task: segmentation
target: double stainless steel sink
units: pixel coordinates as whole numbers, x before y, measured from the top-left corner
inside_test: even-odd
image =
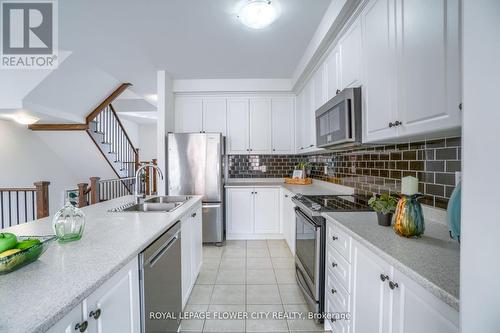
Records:
[[[146,213],[153,212],[170,212],[181,206],[191,198],[190,196],[158,196],[146,200],[142,203],[134,204],[130,204],[119,207],[112,210],[114,212],[142,212]]]

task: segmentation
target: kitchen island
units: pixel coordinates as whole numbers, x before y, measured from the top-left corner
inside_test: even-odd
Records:
[[[134,201],[134,196],[126,196],[83,208],[86,218],[85,230],[81,240],[65,244],[53,243],[39,260],[12,273],[0,276],[0,333],[26,333],[45,332],[108,280],[123,267],[133,260],[150,244],[195,207],[201,205],[201,197],[194,196],[176,209],[170,212],[139,213],[131,212],[109,212],[107,211]],[[49,235],[53,233],[50,217],[5,229],[1,232],[10,232],[19,236],[26,235]]]

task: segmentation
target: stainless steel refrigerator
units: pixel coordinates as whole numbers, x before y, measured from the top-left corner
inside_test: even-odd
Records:
[[[203,229],[203,242],[223,243],[224,239],[224,214],[223,185],[224,181],[223,172],[224,139],[221,133],[168,133],[167,138],[167,187],[169,195],[202,195]]]

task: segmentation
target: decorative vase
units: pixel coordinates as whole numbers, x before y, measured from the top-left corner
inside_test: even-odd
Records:
[[[307,177],[306,172],[306,168],[304,167],[301,168],[302,174],[302,179],[308,178]]]
[[[378,224],[381,226],[391,226],[392,219],[393,215],[392,213],[388,213],[386,214],[381,212],[377,212]]]
[[[421,236],[424,232],[424,218],[421,205],[417,200],[422,194],[405,195],[401,193],[401,197],[396,208],[395,221],[393,228],[397,234],[408,238]]]
[[[82,236],[84,230],[85,222],[85,216],[82,210],[72,205],[69,199],[67,199],[65,204],[55,215],[52,222],[54,231],[60,243],[64,243],[79,240]]]

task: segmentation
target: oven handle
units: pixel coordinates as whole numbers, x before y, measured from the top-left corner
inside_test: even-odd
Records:
[[[312,295],[312,293],[307,285],[304,281],[304,277],[302,272],[297,266],[296,269],[296,278],[298,283],[297,283],[299,287],[302,291],[304,295],[308,298],[309,302],[313,304],[316,304],[317,302]]]
[[[297,207],[295,207],[296,216],[297,215],[298,215],[302,217],[304,219],[312,226],[316,229],[320,227],[311,219],[306,215]]]

